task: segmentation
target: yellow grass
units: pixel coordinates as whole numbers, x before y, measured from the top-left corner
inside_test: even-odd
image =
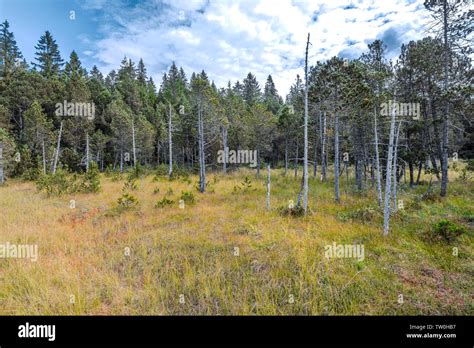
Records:
[[[374,191],[362,197],[349,191],[342,176],[341,204],[334,203],[332,184],[310,179],[310,215],[304,218],[282,217],[274,208],[287,205],[289,199],[296,200],[300,179],[282,176],[281,171],[272,171],[272,211],[266,211],[265,178],[256,179],[252,172],[239,172],[226,176],[209,174],[210,193],[200,194],[195,190],[196,176],[190,184],[180,179],[172,181],[163,178],[156,182],[149,176],[138,181],[138,190],[131,193],[140,201],[138,208],[118,213],[114,209],[124,181],[114,182],[102,176],[102,191],[97,194],[77,194],[51,198],[37,192],[34,184],[13,180],[0,189],[0,243],[38,244],[39,260],[0,258],[0,315],[142,314],[146,315],[181,314],[303,314],[326,315],[375,314],[473,314],[472,294],[473,256],[472,229],[453,244],[428,242],[422,236],[433,222],[447,214],[457,219],[460,212],[473,211],[472,183],[451,183],[450,189],[454,190],[446,200],[422,206],[421,210],[400,213],[393,218],[390,236],[383,238],[379,216],[373,221],[340,220],[338,213],[371,205],[375,207]],[[365,258],[362,262],[352,258],[325,258],[324,246],[333,242],[344,244],[364,244]],[[191,191],[196,197],[196,203],[179,210],[178,202],[181,191]],[[248,175],[255,191],[233,194],[233,188],[241,182],[244,175]],[[154,208],[155,203],[164,197],[168,188],[172,188],[174,204],[164,208]],[[407,189],[399,195],[408,202],[413,198],[413,191]],[[453,257],[453,247],[458,247],[459,255]],[[76,200],[76,208],[70,209],[71,199]],[[152,194],[155,187],[161,188],[159,194]],[[399,303],[399,294],[403,294],[403,303]],[[130,247],[130,257],[125,254]]]

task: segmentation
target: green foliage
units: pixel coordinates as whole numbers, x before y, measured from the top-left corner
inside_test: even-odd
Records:
[[[80,190],[81,192],[90,193],[95,193],[99,192],[101,188],[100,179],[100,175],[97,163],[92,161],[89,165],[89,171],[84,174],[82,178],[82,182],[80,184]]]
[[[252,190],[252,182],[247,175],[244,179],[239,185],[234,186],[233,190],[233,194],[236,194],[241,192],[244,193],[248,192]],[[257,189],[253,189],[254,192]]]
[[[158,194],[160,191],[159,187],[156,187],[153,192],[153,194]]]
[[[162,200],[158,201],[155,205],[156,208],[163,208],[167,206],[171,205],[175,202],[172,200],[170,200],[165,197]]]
[[[284,206],[277,208],[277,212],[278,212],[280,216],[284,216],[284,217],[288,216],[295,217],[301,217],[305,215],[305,213],[304,209],[301,205],[297,205],[292,208],[291,208],[288,206]]]
[[[181,194],[180,199],[184,201],[185,203],[190,204],[194,204],[195,202],[195,197],[193,193],[187,191],[183,191]]]
[[[471,159],[467,161],[466,170],[473,172],[474,172],[474,159]]]
[[[466,232],[466,228],[461,225],[446,219],[442,219],[434,224],[431,231],[431,236],[436,240],[443,240],[449,243],[453,241],[458,237]]]
[[[353,211],[339,212],[337,215],[338,220],[345,222],[348,221],[353,221],[353,220],[361,222],[365,222],[372,221],[380,215],[379,209],[369,206],[364,207],[352,210]]]
[[[73,181],[68,178],[67,172],[61,168],[58,168],[55,174],[50,173],[46,174],[40,176],[36,183],[38,191],[43,191],[49,196],[59,196],[67,193],[71,193],[72,189],[75,185],[72,185]]]
[[[129,177],[125,183],[122,189],[123,192],[129,191],[133,191],[137,190],[138,187],[135,180],[131,177]]]
[[[128,180],[137,180],[141,178],[145,175],[145,169],[139,164],[138,164],[132,168],[132,170],[128,176]]]
[[[138,199],[134,196],[129,193],[125,192],[123,193],[122,193],[121,197],[118,198],[117,203],[120,209],[129,209],[137,206],[138,204]]]
[[[99,192],[101,188],[99,171],[96,163],[92,162],[88,172],[80,175],[76,173],[70,174],[66,169],[58,168],[55,174],[51,173],[43,174],[37,169],[38,177],[36,184],[38,191],[43,191],[49,196],[60,196],[64,194],[79,193],[95,193]]]

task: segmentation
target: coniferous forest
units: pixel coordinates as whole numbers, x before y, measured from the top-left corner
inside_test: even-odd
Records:
[[[396,58],[389,58],[386,42],[379,38],[367,42],[365,51],[357,57],[334,56],[324,60],[311,59],[320,39],[310,31],[299,49],[300,69],[287,93],[278,91],[273,72],[261,81],[252,71],[222,86],[215,83],[217,77],[201,69],[186,72],[178,59],[171,61],[160,79],[152,78],[145,59],[134,60],[125,55],[116,69],[108,71],[82,65],[80,51],[64,52],[52,31],[38,32],[32,61],[26,59],[16,39],[15,28],[0,12],[0,234],[0,313],[5,315],[156,314],[187,314],[424,315],[470,315],[474,314],[472,272],[474,205],[474,164],[472,8],[456,1],[427,1],[422,5],[431,18],[422,38],[402,43]]]

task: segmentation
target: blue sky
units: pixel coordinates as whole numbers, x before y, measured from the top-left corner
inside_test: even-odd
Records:
[[[8,20],[21,50],[28,62],[33,61],[36,43],[45,30],[50,30],[57,42],[64,59],[75,49],[85,67],[89,69],[95,64],[106,74],[112,69],[117,68],[125,55],[135,61],[143,58],[149,73],[159,86],[162,74],[169,68],[172,61],[183,67],[188,75],[193,71],[205,70],[218,86],[225,86],[227,81],[242,80],[250,70],[256,75],[263,87],[267,74],[272,74],[278,90],[283,95],[288,91],[297,74],[303,75],[303,57],[307,32],[311,33],[310,61],[324,60],[336,55],[341,57],[356,58],[365,50],[368,43],[378,38],[383,39],[388,46],[389,58],[396,58],[401,44],[425,36],[424,27],[429,18],[420,0],[218,0],[34,0],[0,0],[0,20]]]

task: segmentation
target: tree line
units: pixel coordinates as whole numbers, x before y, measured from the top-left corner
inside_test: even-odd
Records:
[[[372,186],[376,188],[379,205],[383,204],[383,182],[386,193],[395,191],[384,200],[396,199],[396,185],[407,172],[410,186],[418,185],[423,168],[437,176],[441,184],[441,195],[446,195],[448,158],[473,158],[471,47],[463,41],[473,31],[467,24],[472,16],[455,3],[427,1],[425,5],[432,13],[441,33],[402,45],[399,57],[394,62],[387,59],[386,45],[380,40],[373,41],[361,56],[351,60],[335,57],[323,62],[307,63],[303,79],[298,75],[285,98],[280,97],[270,74],[262,87],[253,73],[240,80],[218,88],[204,70],[189,76],[173,62],[157,88],[142,59],[137,63],[124,56],[119,68],[105,75],[95,66],[87,72],[74,50],[64,62],[57,44],[49,30],[43,34],[36,45],[35,61],[28,64],[22,55],[7,20],[0,24],[0,139],[6,175],[30,178],[55,171],[58,166],[74,171],[87,171],[92,161],[102,170],[123,171],[132,166],[164,166],[171,177],[176,171],[187,170],[200,174],[200,192],[206,190],[206,171],[221,170],[225,173],[237,165],[218,161],[219,150],[257,150],[257,176],[264,164],[283,168],[286,176],[291,169],[296,177],[303,164],[302,182],[306,188],[309,175],[328,181],[329,163],[332,167],[336,202],[340,199],[339,178],[354,166],[354,186],[361,192]],[[304,198],[306,207],[307,193],[305,189]]]

